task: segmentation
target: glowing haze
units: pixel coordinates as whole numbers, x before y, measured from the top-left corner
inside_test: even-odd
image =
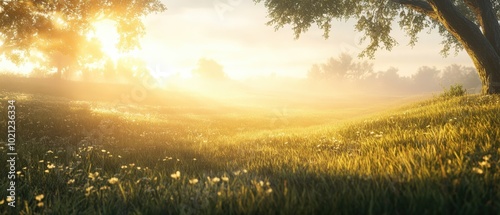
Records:
[[[182,77],[190,77],[192,72],[200,58],[213,59],[223,66],[224,70],[231,79],[244,79],[256,76],[268,76],[272,75],[298,77],[305,77],[312,65],[316,63],[323,63],[328,57],[336,57],[342,52],[348,52],[355,56],[365,47],[357,44],[361,34],[354,31],[353,23],[335,22],[329,40],[322,37],[323,31],[314,26],[297,40],[294,39],[293,31],[288,27],[275,31],[273,26],[264,25],[268,21],[266,9],[264,5],[242,0],[186,1],[177,0],[175,1],[163,1],[168,8],[166,12],[159,14],[150,14],[144,20],[146,27],[146,34],[141,41],[141,50],[132,52],[134,56],[140,56],[147,63],[150,68],[160,68],[160,72],[164,72],[170,75],[175,74]],[[426,65],[435,66],[440,69],[453,63],[469,66],[473,66],[470,60],[463,50],[458,56],[443,57],[439,54],[441,38],[434,31],[429,34],[421,34],[419,43],[412,49],[406,45],[408,41],[398,27],[394,27],[396,37],[400,45],[391,51],[379,51],[374,62],[376,71],[385,70],[392,66],[397,67],[401,75],[409,75],[417,71],[418,67]],[[121,56],[114,46],[118,36],[111,21],[95,22],[95,32],[89,32],[88,37],[96,37],[102,41],[104,53],[115,61]],[[22,71],[29,70],[34,67],[28,65],[18,69]],[[1,62],[4,68],[13,67],[11,63]]]
[[[148,16],[145,20],[147,28],[147,34],[144,38],[142,47],[143,56],[149,56],[147,60],[149,65],[161,65],[173,71],[188,75],[195,66],[199,58],[212,58],[224,66],[224,70],[231,78],[240,79],[253,76],[267,76],[274,73],[281,76],[305,77],[312,64],[323,63],[328,57],[337,57],[339,53],[347,51],[355,56],[365,47],[357,43],[362,33],[354,32],[354,23],[335,22],[330,38],[326,40],[322,37],[323,31],[314,26],[297,40],[294,40],[293,31],[288,27],[275,31],[273,26],[264,25],[268,21],[266,9],[264,5],[242,0],[204,1],[163,1],[169,7],[165,13]],[[421,34],[419,43],[412,49],[407,45],[408,41],[398,27],[394,27],[395,35],[400,45],[391,51],[379,51],[376,56],[375,62],[375,71],[385,70],[392,66],[399,68],[401,75],[409,75],[417,71],[418,67],[426,65],[435,66],[440,69],[453,63],[472,66],[472,62],[463,50],[457,57],[453,55],[444,59],[439,53],[441,39],[435,31],[430,34]]]

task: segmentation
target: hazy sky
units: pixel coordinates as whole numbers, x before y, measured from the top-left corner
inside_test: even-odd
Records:
[[[189,76],[200,58],[207,58],[215,60],[223,66],[226,73],[232,78],[241,79],[253,76],[268,76],[274,73],[281,76],[305,77],[312,65],[316,63],[323,63],[330,57],[336,57],[342,52],[348,52],[355,56],[365,47],[356,43],[362,34],[354,31],[354,22],[335,22],[329,39],[325,40],[322,36],[324,32],[314,26],[297,40],[289,26],[275,32],[274,26],[267,26],[267,11],[263,4],[255,5],[253,1],[233,0],[163,0],[169,10],[159,14],[151,14],[145,18],[146,34],[142,41],[142,50],[138,55],[145,59],[150,67],[158,72],[171,74],[177,73],[183,76]],[[394,32],[400,45],[390,51],[378,51],[374,62],[376,71],[385,70],[392,66],[399,68],[401,75],[411,75],[422,65],[435,66],[440,69],[453,63],[472,66],[471,61],[464,51],[457,56],[443,58],[439,53],[442,47],[440,43],[441,39],[436,32],[429,34],[422,33],[418,45],[412,49],[406,45],[408,41],[396,27]]]
[[[174,0],[170,1],[163,0],[168,8],[167,12],[150,16],[146,18],[147,34],[143,41],[144,55],[150,56],[149,65],[155,65],[162,70],[167,70],[184,73],[189,73],[195,66],[199,58],[211,58],[223,65],[226,73],[232,78],[242,78],[255,75],[260,76],[273,74],[304,77],[312,64],[325,62],[327,58],[338,56],[343,50],[357,55],[364,47],[356,44],[362,34],[354,31],[353,23],[335,22],[329,39],[325,40],[322,36],[324,32],[314,26],[295,41],[293,31],[288,27],[275,31],[273,26],[267,26],[267,11],[263,4],[255,4],[251,1],[235,0],[207,1],[203,0],[189,1]],[[376,71],[385,70],[392,65],[400,69],[400,74],[407,75],[415,72],[419,67],[424,65],[435,66],[439,68],[455,63],[472,66],[471,61],[465,52],[445,58],[439,55],[441,38],[435,32],[431,35],[422,33],[418,45],[413,48],[407,46],[408,40],[401,31],[397,28],[393,35],[397,35],[399,45],[390,52],[386,51],[379,51],[374,62]]]

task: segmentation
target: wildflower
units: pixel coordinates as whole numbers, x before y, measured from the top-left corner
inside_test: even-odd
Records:
[[[38,202],[37,205],[37,207],[43,207],[44,205],[44,203],[42,202]]]
[[[474,167],[472,170],[478,174],[482,174],[483,172],[483,170],[479,168]]]
[[[47,167],[48,169],[52,169],[56,167],[54,164],[48,164]]]
[[[45,153],[50,154],[54,153],[53,152],[52,150],[49,150]]]
[[[273,191],[272,188],[270,188],[265,191],[267,194],[273,193],[271,192]]]
[[[483,156],[483,160],[486,161],[488,161],[491,157],[491,155],[485,155],[487,156]]]
[[[44,198],[44,194],[40,194],[40,195],[35,196],[35,199],[38,201],[42,201]]]
[[[107,151],[104,149],[102,149],[101,152],[105,153]]]
[[[17,171],[16,174],[19,175],[23,173],[21,171]]]
[[[3,205],[5,201],[3,198],[1,201],[0,199],[0,205]]]
[[[490,168],[491,167],[490,163],[486,160],[485,161],[479,162],[479,165],[482,167]]]
[[[259,184],[261,187],[264,186],[264,182],[262,181],[263,180],[259,181]]]
[[[114,184],[120,181],[119,180],[119,179],[115,177],[113,177],[109,179],[108,182],[109,183],[113,185]]]
[[[225,176],[223,176],[221,177],[222,181],[227,182],[229,181],[229,177]]]
[[[67,183],[69,185],[74,183],[75,181],[75,179],[69,179]]]
[[[248,172],[245,168],[243,171],[243,173],[247,173]]]
[[[193,161],[196,161],[198,159],[194,158],[193,157]]]
[[[189,182],[190,184],[194,184],[193,185],[198,183],[198,179],[194,178],[195,179],[190,179]]]
[[[130,167],[134,167],[135,165],[135,163],[133,163],[129,164]]]
[[[88,177],[92,179],[94,181],[99,175],[99,173],[97,172],[93,173],[89,173],[89,176]]]
[[[238,171],[233,172],[234,175],[237,176],[242,172],[238,170]]]
[[[13,196],[7,196],[6,200],[7,202],[11,202],[15,200],[11,197]]]
[[[89,196],[91,192],[94,187],[95,186],[91,186],[89,187],[88,187],[84,190],[86,191],[85,196]]]
[[[176,171],[176,173],[171,174],[171,177],[174,179],[179,179],[180,177],[180,171]]]
[[[102,191],[103,190],[107,190],[111,187],[105,185],[103,186],[98,189]]]
[[[48,173],[50,172],[50,171],[48,169],[43,172]]]
[[[40,160],[39,163],[44,163],[45,161],[44,160]]]
[[[212,179],[212,182],[216,183],[220,182],[220,178],[216,177]]]
[[[128,168],[128,166],[126,165],[122,165],[121,168],[124,169]]]

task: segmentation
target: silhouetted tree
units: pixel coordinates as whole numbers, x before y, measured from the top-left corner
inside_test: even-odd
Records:
[[[453,64],[452,65],[445,67],[441,75],[441,82],[443,85],[443,87],[447,88],[452,85],[456,84],[460,84],[464,86],[466,88],[475,88],[481,85],[481,83],[476,71],[471,67],[466,67],[461,65]]]
[[[366,61],[360,62],[355,62],[352,56],[346,53],[342,53],[336,58],[331,57],[323,64],[314,64],[308,72],[308,77],[312,79],[321,79],[341,81],[346,80],[356,80],[365,78],[373,73],[373,64]]]
[[[365,33],[362,40],[368,39],[368,45],[361,55],[373,57],[376,50],[381,48],[390,50],[398,43],[391,35],[393,23],[398,22],[400,27],[405,31],[410,38],[410,45],[414,45],[418,40],[418,33],[427,28],[438,28],[440,34],[444,37],[442,54],[446,56],[453,47],[457,51],[464,48],[474,63],[482,82],[482,92],[486,94],[500,93],[500,1],[496,0],[374,0],[347,1],[333,0],[329,1],[323,0],[314,1],[310,0],[297,0],[293,1],[279,0],[253,0],[257,2],[264,2],[268,10],[268,14],[271,20],[267,24],[280,28],[287,24],[291,24],[297,38],[313,24],[324,30],[324,37],[328,37],[332,26],[330,22],[334,19],[340,20],[353,19],[357,20],[356,29]]]
[[[198,62],[198,67],[192,71],[195,76],[203,79],[218,80],[222,80],[227,78],[227,77],[223,70],[223,66],[216,62],[215,60],[202,58]]]
[[[434,67],[423,66],[418,69],[418,71],[412,77],[413,82],[416,89],[416,90],[421,91],[433,91],[438,90],[440,89],[439,82],[439,77],[440,71]]]

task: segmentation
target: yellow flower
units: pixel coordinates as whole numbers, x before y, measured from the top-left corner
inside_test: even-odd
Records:
[[[109,179],[108,182],[109,183],[113,185],[114,184],[120,181],[119,180],[119,179],[115,177],[113,177]]]
[[[52,169],[56,167],[54,164],[48,164],[47,167],[48,169]]]
[[[43,207],[44,205],[44,203],[42,202],[38,202],[37,205],[37,207]]]
[[[40,195],[35,196],[35,199],[38,201],[42,201],[44,198],[44,194],[40,194]]]
[[[216,183],[220,182],[220,178],[216,177],[212,179],[212,182]]]
[[[189,182],[190,184],[194,184],[198,183],[198,179],[194,178],[195,179],[190,179]]]
[[[175,179],[179,179],[180,177],[180,171],[176,171],[176,173],[171,174],[171,177]]]
[[[89,173],[89,176],[87,176],[93,180],[95,180],[99,175],[99,173],[97,172],[93,173]]]
[[[224,182],[228,182],[229,181],[229,177],[225,176],[222,176],[221,178]]]
[[[273,189],[272,191],[272,188],[270,188],[266,190],[267,195],[268,194],[272,193]]]
[[[478,174],[482,174],[483,172],[483,170],[479,168],[474,167],[472,170]]]
[[[67,183],[69,185],[74,183],[75,181],[75,179],[69,179]]]
[[[485,160],[481,162],[479,162],[479,165],[482,167],[490,168],[491,167],[490,163],[486,160]]]

